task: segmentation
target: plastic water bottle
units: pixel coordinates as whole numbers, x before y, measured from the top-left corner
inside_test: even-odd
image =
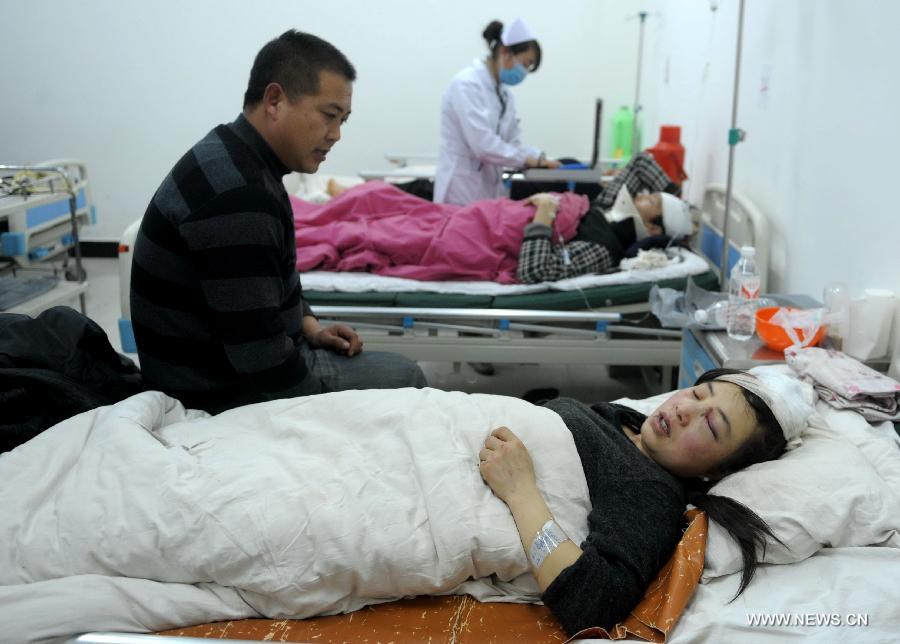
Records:
[[[760,293],[760,276],[755,261],[755,247],[745,246],[741,248],[741,258],[732,270],[729,282],[729,301],[726,319],[726,329],[729,337],[741,341],[745,341],[751,338],[755,332],[755,315]]]
[[[704,309],[698,309],[694,311],[694,321],[702,325],[707,325],[721,328],[726,326],[728,303],[725,299],[714,303],[710,306]]]

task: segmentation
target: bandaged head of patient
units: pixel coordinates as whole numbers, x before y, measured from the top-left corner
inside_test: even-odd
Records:
[[[801,443],[801,435],[815,412],[811,387],[806,383],[770,368],[755,368],[747,372],[720,375],[714,380],[732,383],[758,396],[772,413],[782,430],[786,443],[786,449],[792,449]]]
[[[684,236],[693,234],[693,224],[689,204],[681,199],[663,191],[661,194],[663,224],[665,228],[665,233],[671,237],[680,236]]]

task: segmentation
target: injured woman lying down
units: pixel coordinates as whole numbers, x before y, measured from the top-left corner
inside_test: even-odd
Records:
[[[365,271],[386,276],[435,281],[470,280],[505,283],[553,281],[579,275],[615,271],[624,257],[634,256],[639,248],[665,247],[673,237],[692,235],[693,229],[688,203],[664,191],[673,185],[648,153],[637,155],[590,203],[586,197],[572,193],[541,195],[525,200],[496,199],[479,201],[463,206],[433,203],[376,180],[350,188],[323,205],[291,197],[296,233],[298,271]]]
[[[679,542],[686,502],[701,507],[737,539],[745,557],[742,590],[754,575],[755,549],[770,532],[767,525],[744,505],[706,492],[715,480],[751,464],[778,458],[813,410],[794,390],[801,383],[787,376],[718,370],[705,373],[695,386],[675,393],[648,417],[616,404],[556,399],[539,406],[515,398],[434,390],[346,391],[240,407],[214,416],[188,410],[159,392],[146,392],[63,421],[0,459],[0,620],[10,641],[34,641],[86,631],[152,631],[197,623],[253,617],[298,618],[339,613],[408,596],[468,593],[486,601],[544,602],[570,634],[591,626],[609,627],[626,617]]]

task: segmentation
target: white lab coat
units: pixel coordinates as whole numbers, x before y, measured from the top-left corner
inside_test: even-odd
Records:
[[[438,203],[467,204],[480,199],[491,199],[505,196],[506,192],[502,180],[502,168],[506,166],[522,167],[527,156],[539,157],[540,149],[521,144],[519,121],[512,93],[501,84],[499,88],[507,105],[501,117],[501,102],[498,97],[495,83],[483,61],[477,60],[454,77],[444,93],[442,102],[439,156],[435,179],[434,201]]]

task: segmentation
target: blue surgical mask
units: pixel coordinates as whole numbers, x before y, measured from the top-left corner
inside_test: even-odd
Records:
[[[512,68],[500,68],[498,75],[500,82],[507,85],[512,86],[519,84],[525,79],[527,72],[524,66],[520,63],[516,63]]]

